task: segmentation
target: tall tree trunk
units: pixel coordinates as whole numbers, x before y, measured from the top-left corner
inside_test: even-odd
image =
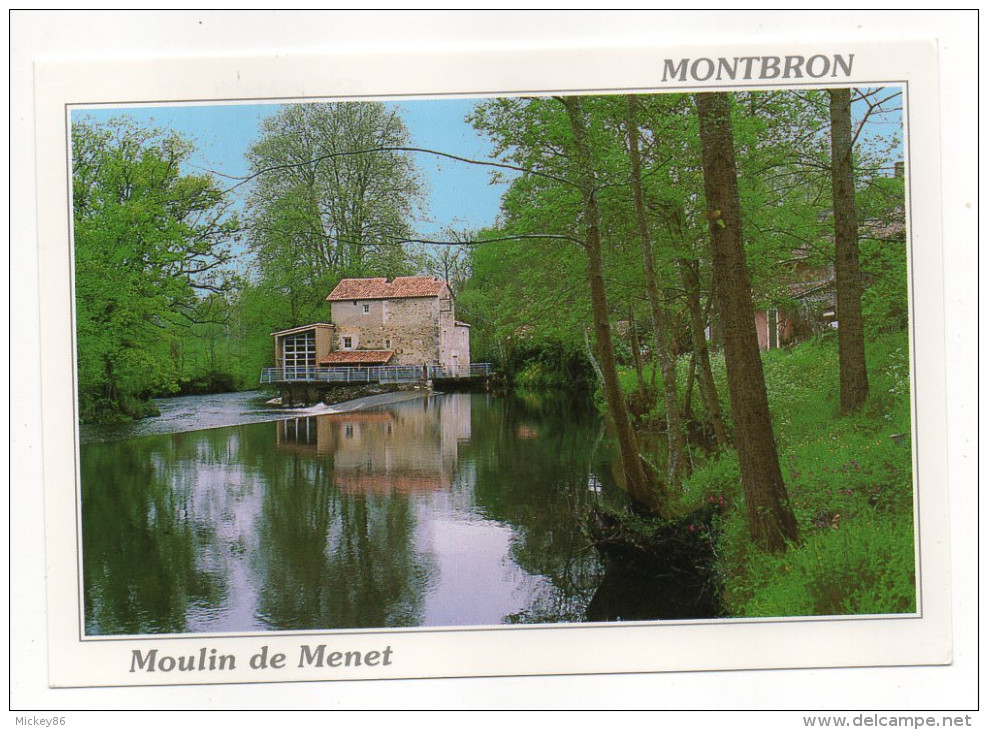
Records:
[[[600,233],[600,218],[592,159],[582,104],[579,97],[560,97],[569,118],[573,133],[575,159],[584,208],[584,224],[586,228],[585,246],[588,262],[587,272],[589,283],[597,353],[609,412],[614,425],[619,447],[619,454],[629,493],[661,514],[667,511],[667,502],[663,488],[650,477],[640,456],[636,437],[632,428],[626,402],[619,382],[615,360],[604,280]]]
[[[695,94],[699,117],[704,183],[712,241],[712,255],[718,307],[724,330],[724,348],[732,413],[734,418],[734,439],[738,454],[750,534],[755,543],[771,551],[785,551],[787,541],[797,539],[797,527],[782,478],[773,432],[758,345],[748,271],[745,261],[729,98],[725,92]]]
[[[726,447],[729,441],[720,408],[719,398],[713,378],[705,332],[707,323],[702,306],[700,282],[696,262],[679,259],[679,268],[685,291],[690,320],[691,342],[697,361],[697,368],[701,394],[711,428],[718,447]]]
[[[662,372],[668,446],[668,459],[667,480],[670,485],[677,485],[680,481],[685,446],[676,381],[676,364],[669,335],[669,318],[661,302],[655,270],[650,229],[648,225],[641,180],[641,168],[637,120],[637,96],[628,94],[628,144],[631,173],[631,182],[643,260],[645,286],[651,309],[656,353]]]
[[[633,360],[635,368],[640,402],[644,403],[646,391],[643,372],[643,363],[641,355],[641,349],[635,321],[633,307],[629,306],[628,315],[630,342]]]
[[[694,382],[696,379],[696,352],[691,350],[685,389],[682,414],[685,419],[690,420],[693,416],[693,407],[692,402]]]
[[[852,152],[851,89],[829,89],[831,126],[831,159],[835,238],[835,266],[840,385],[840,408],[843,415],[859,410],[867,398],[868,389],[861,304],[862,289],[860,267]]]

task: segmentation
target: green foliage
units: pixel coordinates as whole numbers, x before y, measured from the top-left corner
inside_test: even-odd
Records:
[[[79,120],[72,124],[72,151],[75,283],[80,418],[84,421],[128,419],[154,412],[148,401],[150,395],[174,392],[181,367],[175,356],[195,325],[212,320],[212,300],[229,289],[231,276],[225,266],[231,259],[230,246],[239,227],[235,217],[227,215],[222,194],[210,176],[182,174],[181,167],[192,151],[191,145],[177,134],[145,129],[120,118],[102,126]]]
[[[868,343],[871,395],[861,414],[839,418],[836,338],[829,334],[793,348],[763,354],[763,363],[783,474],[803,541],[782,555],[771,555],[754,548],[749,537],[737,453],[731,448],[705,456],[694,449],[695,467],[675,497],[674,514],[689,514],[714,501],[727,507],[714,519],[717,537],[717,569],[728,614],[743,616],[824,615],[843,613],[901,613],[915,610],[910,390],[908,346],[905,332],[874,338]],[[660,400],[637,421],[643,429],[662,422]],[[631,402],[637,397],[637,379],[632,369],[622,371],[622,384]],[[718,353],[711,358],[715,377],[723,389],[724,361]]]
[[[620,380],[637,428],[644,431],[661,430],[666,427],[665,404],[663,395],[660,391],[661,386],[659,366],[653,362],[646,362],[643,367],[644,397],[638,394],[638,378],[633,368],[624,367],[619,370]],[[720,405],[721,417],[729,428],[731,422],[723,354],[719,349],[709,353]],[[691,428],[707,422],[706,408],[699,390],[699,382],[694,382],[691,397],[692,422],[685,426]],[[690,365],[690,355],[682,355],[676,359],[677,394],[681,403],[685,402]]]
[[[584,202],[575,181],[582,179],[573,166],[574,147],[572,128],[563,105],[556,99],[493,99],[478,105],[471,118],[474,126],[492,139],[499,154],[506,160],[534,171],[514,179],[502,202],[502,218],[497,231],[488,231],[483,237],[527,236],[519,241],[494,241],[474,247],[471,253],[471,278],[457,303],[469,309],[475,335],[503,360],[519,340],[553,341],[575,352],[585,350],[588,329],[592,319],[587,255],[581,246],[585,233]],[[628,109],[625,96],[583,98],[593,158],[593,178],[600,184],[595,197],[600,210],[605,285],[615,318],[625,318],[630,307],[644,317],[643,274],[631,193],[627,185],[628,165],[622,126]],[[656,258],[660,266],[670,270],[673,257],[664,252]]]
[[[913,503],[908,350],[905,332],[870,340],[868,353],[872,394],[861,414],[839,418],[836,365],[836,339],[829,335],[793,348],[765,353],[763,362],[783,474],[803,542],[779,556],[755,550],[748,536],[736,454],[732,451],[719,452],[697,466],[686,482],[680,499],[683,510],[695,509],[712,495],[724,496],[729,508],[722,517],[718,564],[730,615],[772,616],[847,613],[893,613],[914,611]]]
[[[652,362],[643,364],[642,388],[639,387],[638,376],[634,368],[624,365],[618,368],[619,381],[636,426],[639,430],[650,430],[659,428],[664,425],[664,401],[660,390],[658,365]],[[603,397],[601,384],[597,383],[595,398],[603,410],[607,408]],[[618,362],[626,362],[631,358],[629,349],[629,355]]]
[[[397,113],[376,102],[337,102],[288,105],[264,122],[262,134],[246,154],[254,179],[248,200],[249,242],[254,258],[254,281],[270,293],[272,307],[287,307],[286,327],[325,317],[325,297],[342,277],[397,276],[416,273],[413,260],[403,243],[410,235],[410,223],[419,193],[419,184],[410,155],[390,148],[408,145],[408,132]]]
[[[179,378],[178,383],[178,393],[182,395],[192,395],[231,392],[235,392],[238,388],[238,384],[234,376],[228,373],[214,372],[207,372],[202,374]]]
[[[468,254],[471,276],[457,297],[457,313],[472,324],[471,347],[474,359],[480,361],[488,360],[508,366],[543,343],[572,352],[585,350],[583,332],[590,319],[589,302],[583,291],[582,283],[585,279],[585,262],[582,251],[570,242],[528,240],[487,242],[473,247]],[[481,239],[495,234],[488,231],[480,234]],[[546,256],[553,260],[552,266],[546,266]]]
[[[913,613],[916,608],[915,585],[915,558],[912,523],[906,515],[902,524],[872,515],[861,515],[852,525],[816,532],[797,550],[790,550],[783,558],[773,558],[761,553],[751,560],[746,574],[751,596],[743,605],[742,616],[762,616]]]
[[[862,270],[869,281],[862,294],[862,308],[866,331],[871,334],[903,330],[908,326],[909,316],[907,259],[904,241],[885,241],[863,240],[860,246]]]
[[[584,352],[572,348],[561,342],[551,340],[538,343],[531,342],[512,349],[510,355],[502,364],[504,373],[511,378],[516,386],[523,388],[548,388],[586,391],[594,377],[593,370]]]
[[[859,217],[862,222],[859,241],[861,268],[865,283],[862,299],[862,309],[866,330],[870,335],[907,329],[909,318],[907,254],[904,201],[904,180],[900,177],[885,177],[873,180],[859,195]]]
[[[821,215],[830,207],[829,148],[829,124],[826,103],[820,92],[778,92],[746,92],[733,95],[738,179],[745,235],[745,255],[754,295],[758,301],[781,303],[788,299],[792,262],[797,258],[833,256],[829,244],[832,227]]]
[[[727,499],[734,501],[744,498],[740,486],[740,471],[736,450],[726,449],[711,455],[704,463],[702,468],[697,469],[685,480],[682,499],[683,504],[695,508],[711,495],[723,496]]]

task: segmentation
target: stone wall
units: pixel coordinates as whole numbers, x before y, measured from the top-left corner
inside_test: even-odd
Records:
[[[347,300],[331,302],[331,318],[337,328],[347,328],[362,329],[380,327],[384,324],[384,312],[386,302],[381,300]],[[364,312],[365,307],[370,311]]]
[[[450,311],[447,316],[445,312],[440,318],[440,362],[447,370],[455,375],[467,375],[470,363],[470,352],[469,341],[470,327],[456,324],[454,312]]]
[[[424,297],[383,300],[357,300],[335,301],[331,303],[331,315],[335,328],[333,335],[333,349],[393,350],[395,354],[389,365],[441,365],[451,370],[455,367],[462,371],[470,364],[469,327],[456,324],[453,303],[446,289],[441,297]],[[344,338],[350,338],[350,347],[344,348]]]
[[[439,321],[440,333],[440,361],[447,371],[455,375],[467,375],[469,371],[470,357],[470,348],[469,344],[470,328],[462,324],[457,324],[455,317],[455,307],[451,297],[441,301]]]
[[[458,375],[465,376],[469,374],[469,366],[471,362],[470,341],[470,334],[471,330],[468,325],[458,324],[453,328],[451,350],[453,355],[459,355],[456,359],[459,369]]]
[[[334,349],[395,350],[395,355],[389,364],[398,365],[412,365],[437,364],[439,356],[439,299],[432,297],[385,300],[366,300],[331,302],[332,319],[336,327],[334,338]],[[344,348],[344,337],[350,337],[350,348]],[[369,312],[363,311],[365,304]]]
[[[379,333],[383,327],[385,302],[378,300],[347,300],[331,302],[331,319],[336,327],[333,339],[333,350],[372,349],[389,349],[376,343],[375,333]],[[350,347],[344,347],[344,340],[350,337]]]
[[[409,298],[385,301],[385,324],[380,338],[390,340],[395,351],[394,363],[400,365],[431,365],[439,363],[439,300],[435,298]]]

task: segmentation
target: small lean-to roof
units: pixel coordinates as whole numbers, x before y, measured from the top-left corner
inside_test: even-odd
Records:
[[[270,333],[271,336],[276,336],[292,334],[308,330],[322,327],[327,328],[335,328],[335,325],[326,323],[317,323],[313,324],[305,325]]]
[[[332,352],[320,360],[320,365],[332,366],[363,365],[377,365],[386,364],[394,355],[394,350],[346,350]]]
[[[386,278],[343,279],[327,297],[327,301],[435,297],[439,296],[446,288],[446,282],[429,276],[412,276],[408,277],[396,277],[390,284]]]

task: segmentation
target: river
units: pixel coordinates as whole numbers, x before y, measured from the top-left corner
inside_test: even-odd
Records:
[[[655,588],[622,580],[618,592],[585,535],[582,522],[592,505],[625,506],[628,498],[614,483],[611,440],[589,403],[560,398],[452,394],[434,395],[354,412],[332,413],[324,406],[287,415],[266,405],[257,393],[177,398],[161,401],[162,417],[124,426],[82,429],[80,448],[85,634],[102,635],[576,622],[679,615],[661,607],[627,608]],[[609,584],[607,601],[598,595]]]

